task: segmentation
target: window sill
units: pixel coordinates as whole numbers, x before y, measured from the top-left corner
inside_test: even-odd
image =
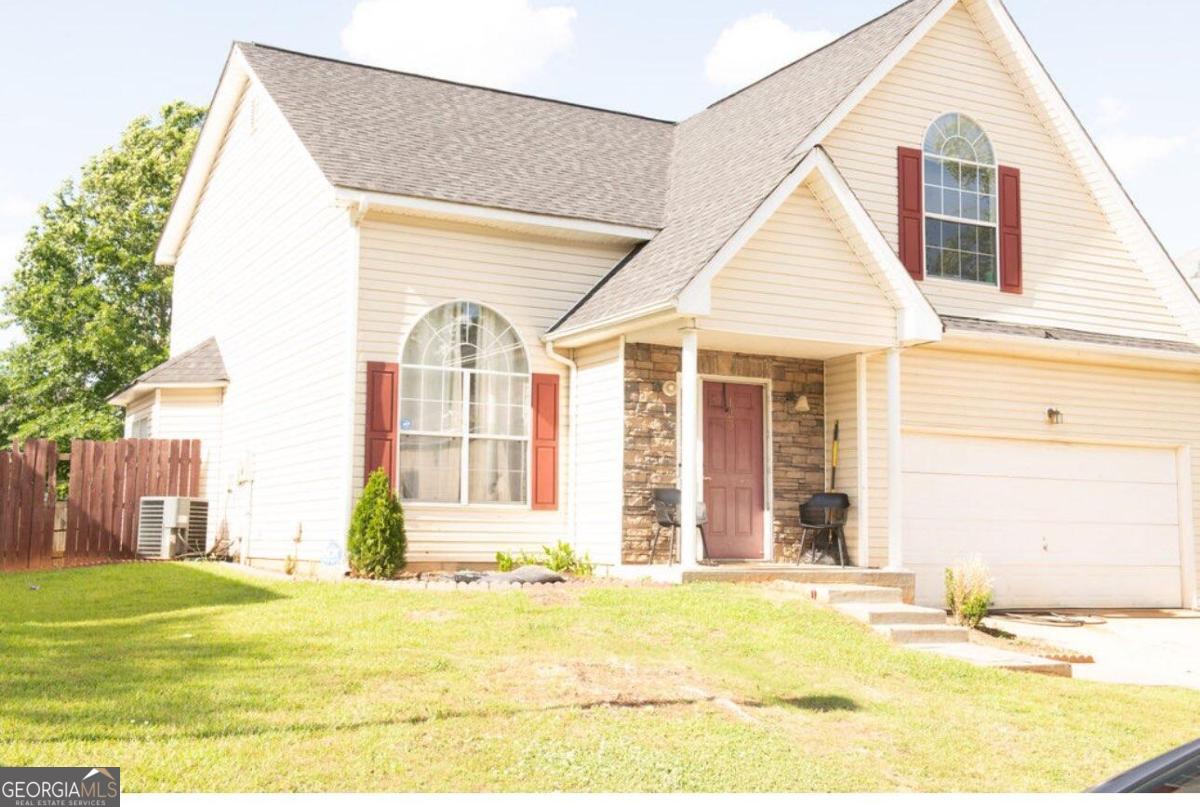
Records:
[[[1000,289],[998,281],[989,282],[950,277],[936,276],[926,274],[921,282],[925,282],[942,283],[960,285],[965,284],[982,289],[999,291]]]

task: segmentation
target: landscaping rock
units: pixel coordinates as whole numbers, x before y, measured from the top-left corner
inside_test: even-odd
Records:
[[[461,570],[449,576],[439,578],[451,581],[458,588],[477,584],[486,587],[497,589],[528,585],[566,582],[566,577],[542,566],[528,565],[509,572],[484,572],[469,570]],[[431,574],[431,579],[435,579]]]
[[[487,579],[492,582],[498,581],[513,582],[524,584],[557,583],[562,583],[566,581],[565,577],[543,566],[527,565],[506,573],[489,574]]]

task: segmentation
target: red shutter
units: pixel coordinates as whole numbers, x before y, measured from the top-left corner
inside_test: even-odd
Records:
[[[900,260],[912,277],[918,281],[924,279],[923,207],[922,150],[899,146],[898,151],[898,188],[899,216],[898,235]]]
[[[1000,288],[1002,292],[1015,293],[1022,293],[1022,255],[1020,170],[1006,166],[998,166],[999,214],[999,240]]]
[[[368,362],[367,369],[365,452],[365,481],[375,469],[383,468],[394,484],[396,481],[395,466],[397,447],[398,384],[399,370],[397,363],[377,362]]]
[[[532,508],[536,510],[557,510],[558,477],[559,391],[559,376],[555,374],[534,374],[532,378],[532,389],[531,394],[533,423],[532,430]]]

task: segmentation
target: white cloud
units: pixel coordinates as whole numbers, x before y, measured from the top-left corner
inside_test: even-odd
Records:
[[[1098,104],[1099,112],[1097,121],[1100,128],[1109,129],[1125,120],[1129,114],[1129,107],[1119,99],[1111,96],[1104,96],[1099,99]]]
[[[501,88],[513,88],[542,68],[553,56],[569,49],[573,41],[576,9],[562,5],[537,7],[529,0],[359,0],[349,23],[341,32],[341,44],[351,58],[379,66]]]
[[[1189,137],[1182,135],[1169,136],[1149,135],[1138,135],[1119,132],[1113,132],[1099,137],[1097,141],[1101,151],[1118,176],[1125,180],[1136,177],[1148,168],[1186,148],[1189,143]]]
[[[706,58],[705,65],[706,76],[711,83],[725,89],[739,88],[755,81],[833,40],[835,35],[824,29],[810,30],[794,29],[769,12],[761,12],[740,19],[723,29]]]

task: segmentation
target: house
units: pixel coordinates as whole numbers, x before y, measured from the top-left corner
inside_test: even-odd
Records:
[[[920,602],[940,602],[945,565],[979,555],[991,569],[1000,607],[1196,606],[1196,488],[1200,458],[1200,302],[1147,226],[999,0],[912,0],[681,122],[669,122],[362,66],[249,43],[234,44],[157,255],[176,270],[171,360],[118,396],[133,434],[202,438],[213,527],[248,562],[342,571],[348,517],[368,471],[385,467],[405,500],[410,562],[416,569],[490,564],[495,553],[568,540],[610,573],[640,573],[667,563],[665,547],[651,560],[653,488],[681,488],[685,537],[702,501],[709,517],[704,541],[682,540],[678,570],[703,562],[796,560],[800,503],[833,484],[851,498],[848,547],[857,566],[913,570]]]

